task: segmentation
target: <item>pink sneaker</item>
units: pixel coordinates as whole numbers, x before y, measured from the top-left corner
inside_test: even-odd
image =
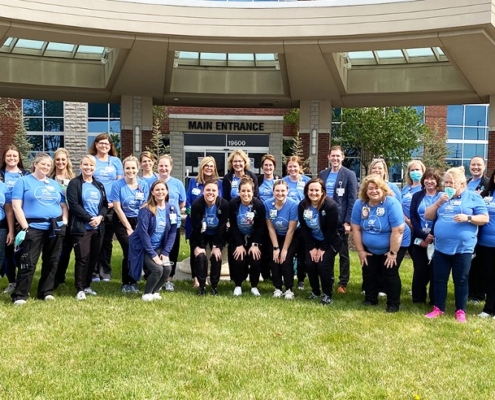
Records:
[[[465,311],[460,309],[456,311],[455,316],[455,317],[458,322],[465,323],[467,322],[466,317]]]
[[[426,318],[433,319],[441,316],[445,313],[438,308],[439,307],[434,306],[433,310],[429,313],[425,315]]]

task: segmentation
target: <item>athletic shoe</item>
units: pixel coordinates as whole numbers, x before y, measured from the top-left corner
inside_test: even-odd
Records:
[[[145,294],[142,295],[142,300],[146,302],[150,302],[154,300],[154,298],[153,294],[149,293]]]
[[[199,296],[205,296],[206,294],[206,292],[204,288],[200,288],[197,294]]]
[[[156,292],[151,295],[153,295],[153,299],[156,300],[161,300],[162,298],[162,296],[157,292]]]
[[[305,288],[305,286],[304,281],[302,281],[298,283],[297,289],[300,290],[304,290]]]
[[[8,285],[3,292],[5,294],[10,294],[14,292],[16,288],[16,283],[9,283]]]
[[[53,295],[47,295],[44,297],[44,301],[54,301],[55,299]]]
[[[316,299],[320,299],[321,297],[321,295],[317,295],[312,292],[311,293],[308,297],[308,299],[312,300]]]
[[[485,312],[480,312],[482,313],[478,314],[478,317],[483,318],[490,318],[491,316],[491,315]]]
[[[385,298],[383,297],[387,297],[386,293],[382,292],[379,292],[378,295],[378,297]]]
[[[84,291],[79,291],[76,295],[76,299],[79,300],[86,300],[86,295]]]
[[[233,293],[234,296],[241,296],[242,294],[242,288],[240,286],[236,286]]]
[[[251,292],[254,296],[258,297],[261,296],[261,295],[257,287],[253,287],[252,289],[251,287]]]
[[[337,290],[337,292],[341,294],[345,294],[347,292],[347,288],[344,286],[342,286],[340,285]]]
[[[136,283],[129,285],[129,292],[132,293],[139,293],[139,291],[138,287]]]
[[[128,293],[132,292],[130,290],[130,285],[122,285],[121,290],[122,293]]]
[[[93,282],[100,282],[100,277],[96,276],[93,276],[92,281]]]
[[[432,319],[442,316],[443,314],[444,316],[444,312],[439,309],[438,307],[434,306],[432,311],[424,316],[427,318]]]
[[[218,292],[217,288],[212,287],[211,290],[211,295],[216,296],[218,296]]]
[[[393,305],[391,305],[386,307],[386,312],[389,313],[394,313],[399,311],[399,306]]]
[[[109,282],[112,280],[109,278],[103,278],[102,281],[105,282]]]
[[[168,291],[174,291],[175,287],[174,283],[171,281],[166,281],[165,284],[165,290]]]
[[[25,304],[26,302],[26,300],[21,299],[14,301],[13,305],[14,304],[16,306],[21,306]]]
[[[321,300],[321,303],[324,305],[328,305],[332,303],[333,301],[331,297],[325,294],[325,296],[324,294]]]
[[[275,289],[273,295],[274,298],[281,298],[283,294],[283,292],[279,289]]]
[[[467,322],[466,317],[465,311],[460,309],[456,311],[455,316],[455,317],[458,322],[465,323]]]
[[[284,296],[286,300],[290,300],[294,299],[294,294],[289,288],[284,294]]]
[[[84,289],[84,293],[87,294],[94,296],[98,295],[97,294],[91,287],[88,287]]]

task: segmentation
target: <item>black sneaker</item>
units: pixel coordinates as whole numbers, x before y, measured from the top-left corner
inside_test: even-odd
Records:
[[[216,296],[218,296],[218,292],[217,288],[213,288],[212,286],[211,291],[211,295]]]
[[[399,306],[395,305],[388,305],[386,308],[386,312],[389,313],[394,313],[399,311]]]
[[[364,300],[362,303],[363,306],[375,306],[379,305],[377,303],[373,303],[367,300]]]
[[[305,285],[303,281],[302,281],[298,283],[297,289],[299,290],[303,290],[305,289]]]
[[[200,288],[200,289],[197,294],[199,296],[205,296],[206,294],[205,290],[204,288]]]
[[[333,301],[332,297],[329,296],[325,294],[325,296],[324,294],[321,300],[321,303],[324,305],[328,305],[332,303]]]
[[[320,299],[321,297],[321,295],[317,295],[312,292],[311,293],[308,298],[308,299],[312,300],[315,299]]]

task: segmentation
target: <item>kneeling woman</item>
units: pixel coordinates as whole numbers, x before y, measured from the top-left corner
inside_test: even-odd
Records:
[[[214,178],[205,182],[203,192],[203,196],[197,199],[192,203],[191,212],[192,227],[191,246],[194,252],[195,259],[194,264],[195,271],[199,281],[200,290],[197,294],[201,296],[205,295],[205,288],[208,266],[206,251],[206,247],[209,246],[211,250],[211,255],[210,259],[211,265],[210,277],[211,283],[211,291],[213,295],[218,295],[217,286],[220,279],[222,260],[222,251],[224,244],[224,236],[227,222],[229,215],[229,203],[224,199],[218,196],[218,182]]]
[[[177,215],[170,203],[168,203],[169,195],[167,184],[163,180],[158,180],[151,185],[150,194],[147,201],[139,211],[138,216],[138,224],[129,238],[129,267],[130,275],[136,282],[140,280],[144,267],[147,278],[144,293],[142,297],[142,301],[150,301],[162,298],[159,293],[160,288],[164,285],[170,274],[171,270],[169,255],[173,247],[177,231]]]
[[[251,293],[256,296],[261,296],[257,287],[259,282],[261,267],[261,253],[259,244],[263,237],[265,222],[265,211],[263,203],[257,198],[253,198],[255,185],[252,179],[248,177],[244,177],[240,179],[239,188],[239,197],[233,198],[230,202],[230,227],[231,237],[228,249],[228,255],[231,279],[235,282],[234,296],[240,296],[242,293],[242,281],[246,279],[249,271],[251,287]]]
[[[80,166],[81,174],[70,181],[67,187],[67,200],[69,208],[69,237],[70,243],[74,249],[75,259],[75,283],[77,300],[86,300],[86,294],[97,295],[91,288],[93,273],[97,266],[105,230],[104,220],[108,210],[108,205],[104,185],[92,176],[96,168],[96,161],[94,156],[88,155],[82,158]]]
[[[311,299],[320,298],[320,279],[323,292],[321,303],[325,305],[332,303],[332,288],[334,280],[334,266],[335,256],[340,249],[342,243],[343,227],[339,219],[338,206],[334,200],[326,196],[326,190],[323,181],[318,178],[313,178],[305,184],[304,193],[305,198],[298,205],[298,216],[301,232],[305,247],[307,272],[312,290]]]
[[[378,305],[378,296],[379,276],[383,276],[387,297],[387,312],[399,312],[401,285],[401,280],[399,274],[399,267],[407,249],[401,245],[405,221],[401,204],[393,195],[386,182],[377,175],[369,175],[363,180],[359,194],[359,198],[354,205],[351,218],[354,242],[363,270],[363,283],[365,294],[364,305]]]

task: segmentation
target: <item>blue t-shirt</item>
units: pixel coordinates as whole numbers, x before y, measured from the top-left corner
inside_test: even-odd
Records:
[[[285,203],[279,211],[275,206],[275,200],[273,199],[268,201],[264,203],[266,212],[266,219],[270,220],[278,236],[283,236],[287,234],[290,221],[298,221],[298,214],[297,210],[298,204],[297,202],[289,198],[287,198]]]
[[[273,189],[274,179],[264,179],[262,183],[259,187],[259,198],[264,202],[272,198],[273,196]]]
[[[217,214],[217,208],[216,204],[214,204],[210,207],[206,204],[205,211],[205,215],[203,219],[203,228],[206,224],[206,229],[204,233],[207,235],[214,235],[217,227],[218,227],[219,220]]]
[[[26,218],[40,218],[47,219],[60,217],[62,214],[61,204],[65,202],[65,197],[62,189],[56,181],[50,178],[46,178],[41,181],[35,178],[34,175],[27,175],[18,180],[14,186],[12,193],[12,200],[23,200],[22,209]],[[49,222],[41,222],[39,223],[29,223],[30,227],[41,230],[47,230],[51,227]]]
[[[197,182],[195,178],[191,178],[189,182],[187,191],[186,196],[186,208],[190,208],[194,200],[198,198],[203,196],[204,184]],[[222,187],[221,181],[218,181],[218,197],[222,197],[223,185]]]
[[[388,186],[393,192],[395,196],[399,201],[400,203],[402,195],[397,185],[393,183],[389,182],[386,182]]]
[[[480,227],[478,238],[478,244],[487,247],[495,247],[495,202],[493,196],[488,196],[484,198],[484,200],[488,210],[489,218],[489,222],[486,224]]]
[[[311,235],[315,240],[322,241],[324,240],[324,235],[320,228],[319,213],[317,209],[311,205],[310,207],[304,210],[303,217],[308,227],[311,231]]]
[[[140,179],[144,180],[147,183],[149,188],[151,188],[151,186],[154,182],[158,180],[158,178],[156,174],[155,173],[150,177],[145,177],[141,176]]]
[[[338,172],[330,172],[328,175],[326,182],[325,181],[326,194],[328,197],[333,198],[334,194],[336,179],[337,181]]]
[[[131,189],[126,182],[124,177],[114,183],[113,186],[112,192],[109,199],[110,202],[119,202],[126,217],[137,217],[139,209],[147,201],[149,194],[149,188],[147,183],[141,179],[137,179],[138,187],[135,189]]]
[[[177,215],[177,228],[181,227],[180,208],[180,204],[186,201],[186,192],[183,183],[178,179],[171,176],[167,182],[166,181],[169,191],[169,202],[174,208],[174,210]]]
[[[430,220],[426,220],[425,213],[426,209],[435,203],[440,197],[442,193],[438,193],[434,195],[428,195],[426,194],[419,204],[417,212],[420,218],[421,226],[425,233],[430,233],[433,223],[434,222]]]
[[[481,182],[481,177],[477,179],[473,179],[468,182],[467,189],[471,191],[476,191],[476,189]],[[481,190],[484,190],[484,188],[481,188]]]
[[[248,235],[252,234],[253,229],[254,217],[253,208],[252,204],[248,206],[246,206],[241,203],[238,210],[237,217],[237,225],[240,233],[244,235]]]
[[[441,205],[437,211],[437,219],[435,225],[435,249],[445,254],[449,255],[469,253],[473,253],[477,240],[478,227],[468,222],[454,222],[454,216],[460,213],[470,215],[487,214],[488,212],[485,203],[479,194],[465,189],[460,196],[456,196]]]
[[[101,199],[101,194],[99,190],[91,183],[83,182],[82,189],[82,201],[84,210],[92,217],[95,217],[99,215],[99,206]],[[98,229],[98,227],[91,227],[88,222],[85,225],[87,230],[91,230]]]
[[[297,202],[298,203],[304,199],[304,189],[306,182],[310,180],[310,178],[304,175],[301,175],[301,179],[295,182],[291,180],[289,175],[284,178],[288,185],[288,193],[287,197]]]
[[[4,181],[7,186],[11,192],[15,184],[23,175],[22,173],[18,172],[11,172],[5,171],[4,176]]]
[[[231,183],[231,192],[230,194],[232,199],[239,197],[239,190],[240,178],[239,178],[234,175],[233,175]]]
[[[119,158],[112,156],[108,156],[108,161],[101,161],[95,155],[96,163],[96,168],[94,172],[93,177],[103,184],[105,189],[105,192],[108,198],[111,196],[113,183],[116,181],[118,176],[123,177],[123,167],[122,163]]]
[[[394,196],[387,196],[383,202],[375,206],[371,206],[358,198],[354,206],[351,217],[351,223],[355,224],[360,226],[363,245],[373,254],[381,255],[387,253],[390,249],[390,236],[393,228],[399,227],[405,223],[404,216],[400,202]]]
[[[157,207],[156,220],[156,226],[155,230],[150,237],[151,246],[156,251],[160,246],[164,237],[167,223],[166,218],[166,208],[161,209]]]
[[[10,204],[11,202],[11,191],[5,183],[1,182],[0,183],[0,221],[5,219],[6,215],[4,210],[5,204]]]
[[[403,188],[401,194],[401,200],[403,211],[407,218],[410,218],[410,209],[412,197],[417,192],[421,191],[421,185],[418,185],[414,187],[408,185]]]

